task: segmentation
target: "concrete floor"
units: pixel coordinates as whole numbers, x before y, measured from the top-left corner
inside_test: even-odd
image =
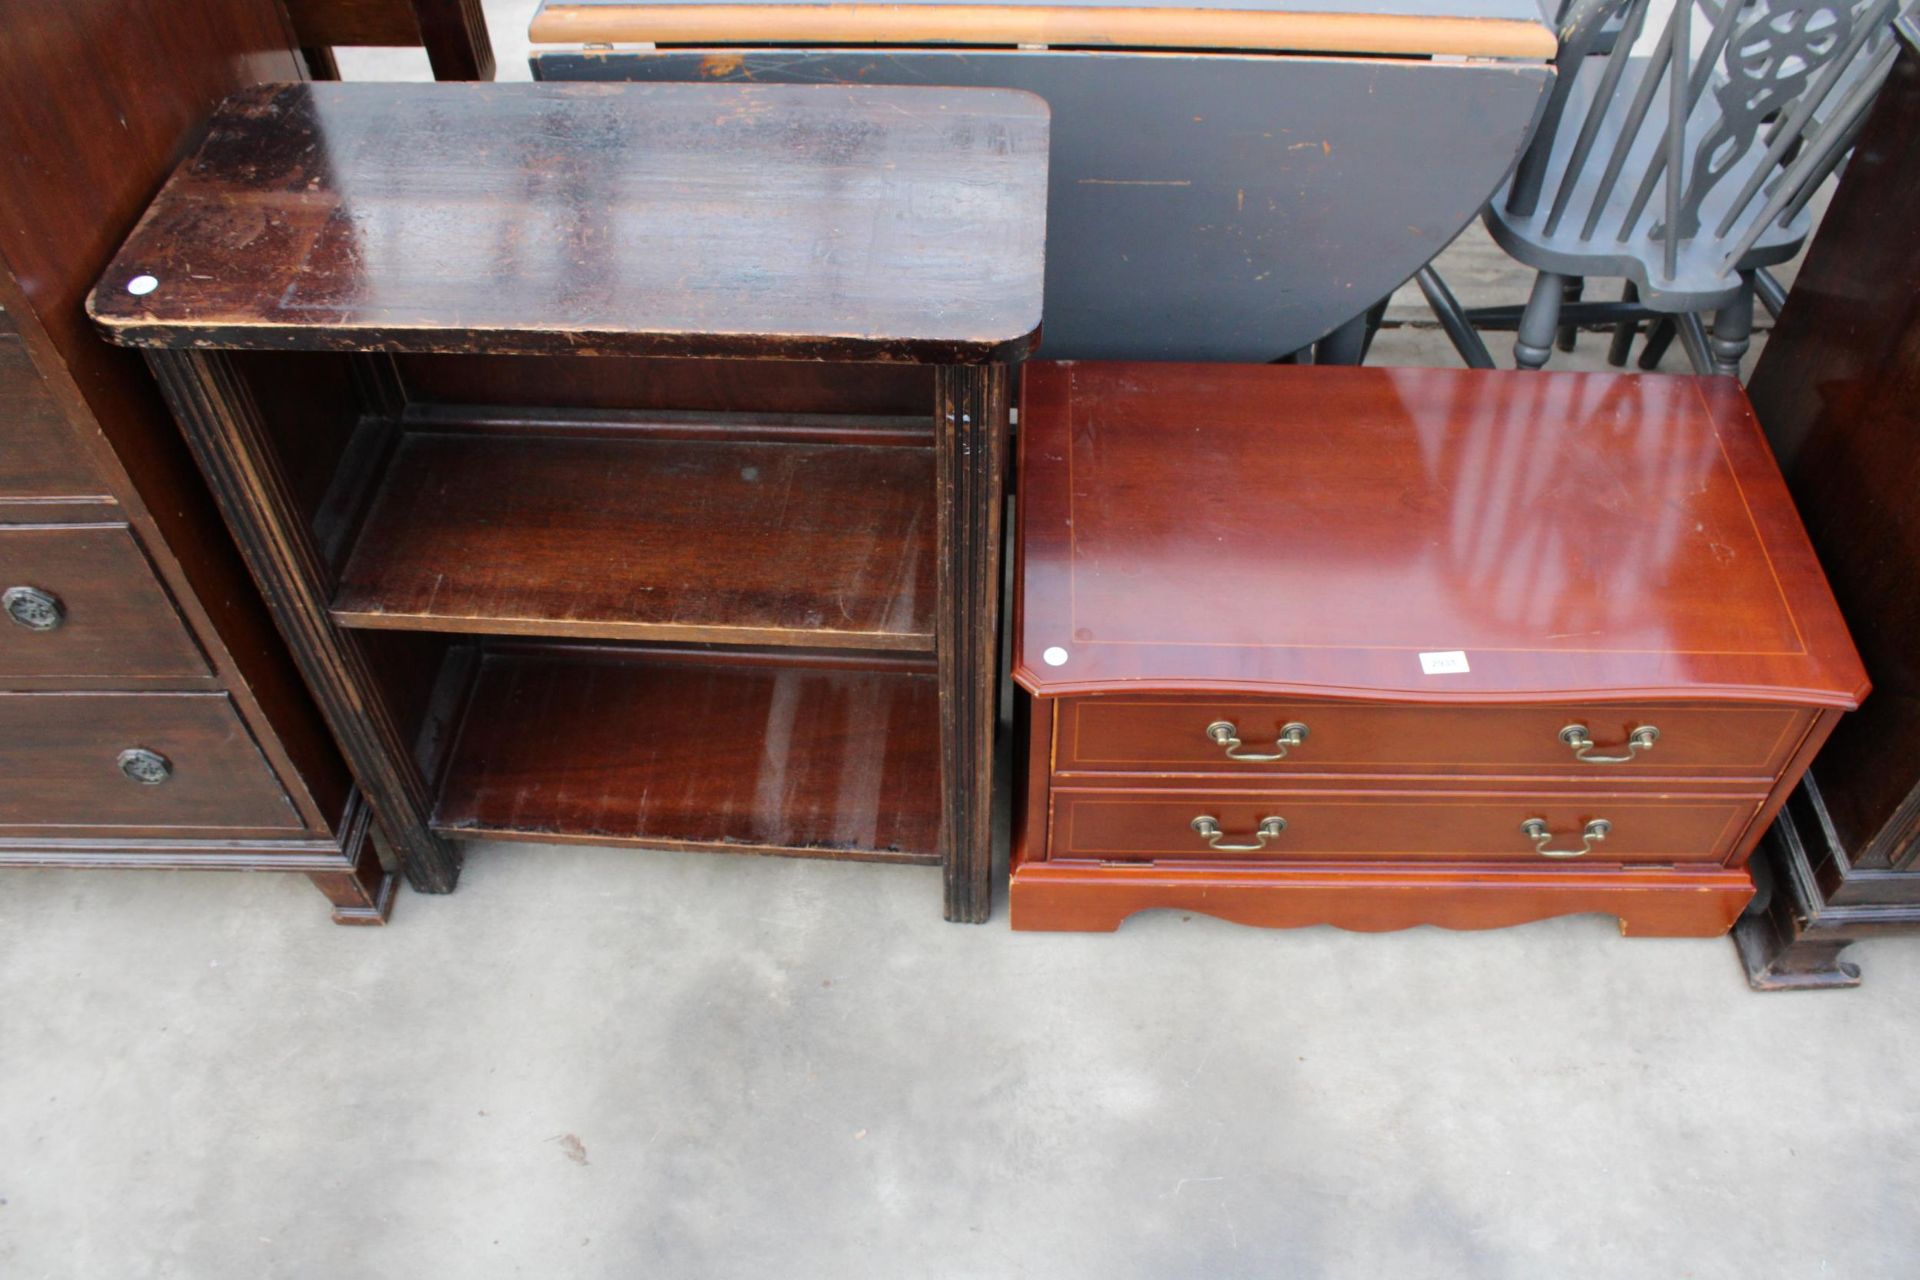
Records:
[[[1920,1250],[1920,1106],[1901,1066],[1920,1059],[1920,938],[1862,945],[1866,984],[1854,993],[1751,995],[1724,940],[1625,940],[1592,916],[1488,933],[1263,932],[1169,912],[1137,917],[1115,936],[1029,935],[941,923],[932,870],[659,853],[493,846],[476,848],[458,893],[403,897],[387,930],[337,929],[297,877],[0,871],[0,1274],[9,1277],[827,1277],[1652,1277],[1912,1276]]]
[[[1920,938],[1862,944],[1858,992],[1753,996],[1726,941],[1621,940],[1609,920],[1586,916],[1486,934],[1262,932],[1169,912],[1139,916],[1115,936],[1025,935],[940,922],[938,874],[922,869],[602,850],[479,846],[455,896],[403,896],[387,930],[333,928],[317,893],[293,876],[0,871],[0,1277],[674,1277],[1102,1277],[1883,1277],[1920,1271],[1920,1102],[1902,1066],[1920,1060]],[[1470,233],[1444,264],[1469,302],[1523,297],[1525,281]],[[1433,330],[1408,326],[1383,333],[1377,362],[1452,363]],[[519,71],[527,2],[488,4],[505,73]],[[415,54],[345,54],[348,75],[412,75]],[[1554,367],[1596,367],[1605,343],[1592,338]]]

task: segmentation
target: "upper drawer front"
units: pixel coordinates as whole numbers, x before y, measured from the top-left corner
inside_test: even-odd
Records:
[[[4,313],[0,313],[0,501],[23,498],[107,496],[108,488],[70,430]]]
[[[23,526],[0,529],[0,592],[5,592],[5,614],[0,619],[0,677],[192,678],[210,675],[209,668],[127,525],[52,528]]]
[[[1411,706],[1292,702],[1252,698],[1170,699],[1104,697],[1065,700],[1060,710],[1055,772],[1206,772],[1263,776],[1322,773],[1399,774],[1474,772],[1490,775],[1560,775],[1617,779],[1645,776],[1721,776],[1771,779],[1783,769],[1810,722],[1811,712],[1782,707],[1703,705],[1512,707]],[[1650,746],[1635,752],[1628,745],[1636,729],[1657,729]],[[1576,725],[1585,728],[1586,757],[1561,735]],[[1293,725],[1304,726],[1297,743],[1282,743],[1281,736]],[[1234,757],[1280,755],[1284,759],[1262,761]],[[1216,724],[1233,725],[1231,732],[1209,729]],[[1594,757],[1632,757],[1611,763]]]
[[[1616,794],[1364,794],[1300,791],[1268,794],[1200,791],[1149,794],[1055,789],[1049,859],[1286,861],[1304,859],[1434,861],[1515,861],[1550,865],[1580,862],[1723,862],[1763,801],[1759,796],[1644,799]],[[1536,850],[1541,842],[1524,827],[1531,822],[1544,823],[1545,850],[1588,850],[1576,857],[1552,858]],[[1608,823],[1605,839],[1584,841],[1590,823]],[[1212,820],[1212,829],[1195,829],[1202,818]]]
[[[7,781],[0,789],[0,828],[62,828],[78,835],[94,829],[288,830],[302,827],[293,806],[225,694],[0,694],[0,767]]]

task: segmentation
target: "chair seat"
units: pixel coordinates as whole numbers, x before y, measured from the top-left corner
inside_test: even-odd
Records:
[[[1574,183],[1563,213],[1551,233],[1546,229],[1577,141],[1577,122],[1585,120],[1606,60],[1589,56],[1579,72],[1551,150],[1537,208],[1525,217],[1508,211],[1506,187],[1487,205],[1482,218],[1491,236],[1515,259],[1537,270],[1578,277],[1624,277],[1634,282],[1645,305],[1667,312],[1710,311],[1731,301],[1742,285],[1738,273],[1790,260],[1810,230],[1811,216],[1804,208],[1785,225],[1770,225],[1732,270],[1720,270],[1730,240],[1711,234],[1766,153],[1765,134],[1748,147],[1705,196],[1699,212],[1700,233],[1680,244],[1677,272],[1666,275],[1664,240],[1655,234],[1665,222],[1665,178],[1660,180],[1632,228],[1623,238],[1620,233],[1639,188],[1665,138],[1668,118],[1667,87],[1662,84],[1588,235],[1582,238],[1588,215],[1627,114],[1628,94],[1615,95]],[[1685,171],[1693,174],[1698,145],[1710,126],[1709,113],[1695,111],[1687,122]],[[1623,82],[1637,84],[1646,60],[1636,57]],[[1763,190],[1748,206],[1746,217],[1757,213],[1766,196]]]

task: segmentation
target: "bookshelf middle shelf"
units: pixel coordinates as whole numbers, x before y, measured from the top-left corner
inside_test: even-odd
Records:
[[[486,635],[932,653],[936,591],[933,453],[925,419],[827,415],[609,414],[573,410],[548,414],[441,408],[403,420],[339,576],[331,614],[341,626]]]

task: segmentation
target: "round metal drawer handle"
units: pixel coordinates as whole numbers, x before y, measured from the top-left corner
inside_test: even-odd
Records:
[[[0,602],[13,622],[34,631],[50,631],[58,628],[65,619],[64,606],[56,595],[32,586],[16,586],[7,589],[0,597]]]
[[[131,780],[146,785],[158,785],[168,780],[172,772],[172,764],[164,755],[145,748],[137,747],[124,750],[119,754],[117,762],[122,773]]]
[[[1538,855],[1549,858],[1573,858],[1582,856],[1592,851],[1595,846],[1607,838],[1611,830],[1611,822],[1605,819],[1593,819],[1584,826],[1582,847],[1575,849],[1551,849],[1547,847],[1553,837],[1547,823],[1543,819],[1534,818],[1522,822],[1520,830],[1534,843],[1535,851]]]
[[[1633,729],[1628,738],[1626,755],[1598,755],[1590,754],[1595,745],[1584,724],[1572,724],[1563,728],[1558,735],[1560,741],[1572,749],[1576,759],[1586,763],[1605,764],[1632,762],[1638,752],[1650,750],[1660,737],[1660,729],[1651,725],[1643,725]]]
[[[1213,742],[1223,747],[1228,758],[1244,762],[1273,762],[1287,759],[1290,748],[1301,746],[1309,735],[1308,726],[1300,721],[1285,724],[1276,739],[1277,752],[1270,754],[1244,753],[1240,750],[1242,743],[1235,723],[1223,720],[1208,724],[1205,735]]]
[[[1192,830],[1202,837],[1212,849],[1228,852],[1258,851],[1264,849],[1268,841],[1281,835],[1288,825],[1283,817],[1276,816],[1263,818],[1253,834],[1254,844],[1222,844],[1224,834],[1216,818],[1208,815],[1194,817],[1189,824]]]

